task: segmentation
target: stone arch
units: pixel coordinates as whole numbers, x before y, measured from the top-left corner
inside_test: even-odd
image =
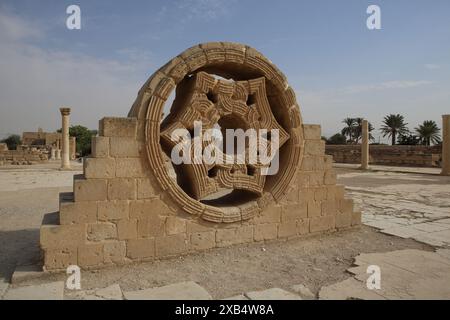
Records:
[[[140,90],[128,116],[138,118],[138,135],[146,146],[147,159],[161,188],[166,191],[177,204],[181,208],[187,213],[200,216],[205,220],[213,222],[235,222],[249,219],[253,217],[273,201],[278,201],[286,193],[300,163],[303,155],[303,140],[302,120],[299,107],[296,101],[294,90],[288,85],[286,78],[273,63],[256,50],[243,44],[224,42],[213,42],[197,45],[188,49],[168,62],[151,76]],[[201,73],[216,75],[239,83],[248,81],[250,88],[257,79],[262,79],[264,91],[260,94],[267,102],[276,121],[289,134],[286,143],[280,150],[280,170],[276,175],[268,176],[264,183],[263,192],[257,197],[236,205],[230,205],[222,206],[203,203],[190,195],[170,176],[166,164],[166,159],[160,143],[161,135],[161,123],[164,105],[176,87],[188,79]],[[178,112],[173,104],[171,112]],[[253,97],[248,96],[247,101],[252,101]]]

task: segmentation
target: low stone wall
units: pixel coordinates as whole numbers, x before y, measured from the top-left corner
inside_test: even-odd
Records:
[[[0,165],[14,164],[17,165],[29,165],[35,163],[39,163],[43,162],[48,161],[48,154],[45,150],[41,150],[33,148],[18,148],[18,150],[6,150],[0,151]]]
[[[434,167],[440,167],[441,156],[442,152],[441,146],[434,146],[430,147],[424,146],[410,146],[400,145],[396,146],[378,145],[371,145],[369,150],[370,154],[369,162],[372,164],[384,165],[401,166]],[[326,155],[332,155],[335,162],[342,163],[359,164],[361,161],[361,145],[326,145]]]

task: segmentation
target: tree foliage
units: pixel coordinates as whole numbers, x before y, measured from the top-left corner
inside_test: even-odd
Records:
[[[396,139],[398,135],[404,135],[409,133],[409,131],[407,127],[407,123],[405,123],[404,118],[402,115],[398,114],[391,114],[384,117],[383,124],[380,130],[385,138],[386,136],[391,137],[392,145],[396,145]]]
[[[430,120],[426,120],[421,124],[417,128],[416,126],[415,130],[418,135],[420,139],[421,144],[429,146],[431,145],[431,143],[435,144],[439,144],[441,140],[440,137],[440,133],[439,135],[440,130],[435,121]]]
[[[9,150],[16,150],[17,148],[17,146],[21,145],[21,138],[19,135],[13,134],[6,138],[0,141],[0,142],[8,144],[7,145]]]

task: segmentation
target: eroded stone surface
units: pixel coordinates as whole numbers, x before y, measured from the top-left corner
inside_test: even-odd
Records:
[[[450,299],[450,288],[447,283],[450,283],[450,260],[446,251],[440,253],[409,249],[407,250],[401,250],[385,253],[361,254],[355,258],[355,266],[347,270],[355,276],[333,285],[322,288],[319,293],[320,299],[398,299]],[[381,275],[381,289],[368,290],[366,282],[369,276],[366,269],[371,265],[375,265],[380,267]]]
[[[210,300],[213,298],[211,296],[205,289],[194,282],[188,281],[169,285],[161,287],[147,289],[123,293],[126,300]]]
[[[245,297],[246,296],[251,300],[302,300],[300,296],[279,288],[273,288],[269,289],[260,291],[254,291],[245,293]]]
[[[5,300],[62,300],[64,293],[64,282],[52,282],[52,283],[14,288],[10,288],[6,293],[3,298]]]

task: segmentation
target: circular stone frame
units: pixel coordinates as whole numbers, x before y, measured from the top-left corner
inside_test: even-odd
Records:
[[[182,210],[190,214],[198,216],[207,221],[229,223],[252,219],[273,201],[277,202],[287,193],[303,157],[304,142],[301,116],[294,92],[287,82],[286,78],[275,65],[254,49],[242,44],[226,42],[214,42],[196,45],[190,48],[171,60],[153,74],[142,87],[128,115],[138,119],[138,136],[146,146],[146,152],[149,165],[161,188],[169,194]],[[280,170],[275,176],[268,176],[264,190],[263,195],[257,199],[235,206],[218,207],[205,204],[189,196],[170,175],[165,165],[165,155],[160,144],[160,127],[165,103],[177,85],[186,77],[201,71],[208,72],[238,81],[261,77],[265,77],[266,92],[272,112],[279,123],[288,133],[290,137],[286,143],[280,150]]]

